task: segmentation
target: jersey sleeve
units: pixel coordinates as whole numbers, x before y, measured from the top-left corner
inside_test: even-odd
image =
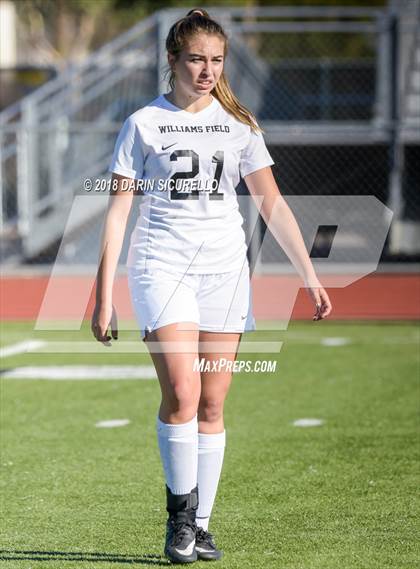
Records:
[[[239,164],[240,174],[243,177],[257,170],[274,164],[274,162],[266,147],[264,139],[261,132],[256,133],[250,129],[250,133],[248,142],[246,147],[242,150]]]
[[[125,121],[118,135],[110,165],[108,171],[130,178],[139,179],[143,177],[144,163],[144,153],[140,135],[134,119],[130,116]]]

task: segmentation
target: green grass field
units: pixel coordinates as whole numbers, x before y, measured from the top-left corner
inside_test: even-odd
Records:
[[[412,323],[324,322],[293,323],[286,332],[267,331],[247,334],[243,340],[284,341],[280,354],[241,354],[240,359],[277,359],[276,374],[235,374],[225,411],[227,446],[219,491],[210,526],[225,557],[214,566],[232,569],[262,568],[285,569],[415,569],[419,559],[416,492],[418,484],[419,326]],[[0,567],[7,569],[112,569],[168,565],[162,554],[165,522],[164,483],[155,434],[155,419],[160,398],[157,380],[133,381],[57,381],[2,379],[1,406],[2,529]],[[25,353],[2,359],[2,369],[33,365],[96,364],[151,364],[147,354],[115,354],[103,347],[103,353],[87,354]],[[32,323],[7,323],[2,326],[1,345],[10,345],[26,339],[79,340],[91,338],[87,323],[81,332],[34,332]],[[95,428],[97,420],[130,419],[126,427],[107,429]],[[299,418],[319,418],[325,421],[322,426],[304,429],[292,425]],[[350,343],[340,346],[324,346],[322,338],[346,337]],[[119,339],[136,339],[136,332],[122,332]],[[204,568],[205,561],[194,564]]]

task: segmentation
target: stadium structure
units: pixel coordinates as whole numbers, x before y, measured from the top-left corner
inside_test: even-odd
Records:
[[[380,257],[382,267],[402,269],[395,262],[420,260],[420,172],[418,168],[420,148],[420,0],[391,0],[385,8],[353,7],[291,7],[209,8],[211,14],[224,25],[230,40],[226,69],[232,88],[242,102],[255,113],[264,130],[266,143],[276,163],[274,172],[279,186],[295,213],[312,256],[323,262],[334,251],[333,265],[338,270],[367,265],[366,274],[374,270]],[[79,63],[70,65],[62,73],[0,113],[1,259],[4,270],[58,264],[76,272],[91,269],[97,264],[100,231],[108,195],[84,189],[84,180],[104,180],[117,134],[125,118],[168,88],[163,75],[167,66],[164,40],[171,23],[184,14],[183,8],[158,10]],[[265,227],[242,182],[237,189],[248,235],[250,261],[256,275],[290,272],[290,264]],[[127,231],[121,259],[125,259],[130,231]],[[415,264],[404,264],[404,270],[412,271]],[[134,212],[128,226],[136,221]]]

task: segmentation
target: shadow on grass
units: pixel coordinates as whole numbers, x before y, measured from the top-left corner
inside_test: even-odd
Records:
[[[131,555],[125,554],[118,554],[94,552],[37,551],[35,550],[0,550],[0,560],[7,561],[21,560],[40,561],[54,561],[59,560],[72,561],[99,562],[101,561],[115,563],[164,565],[169,566],[169,561],[160,555],[150,554]]]

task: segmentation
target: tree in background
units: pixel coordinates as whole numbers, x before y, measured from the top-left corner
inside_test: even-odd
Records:
[[[33,62],[36,54],[45,63],[63,66],[69,61],[80,61],[90,52],[107,42],[156,10],[182,6],[186,11],[192,7],[221,6],[241,6],[249,8],[260,6],[366,6],[365,0],[282,0],[268,1],[244,0],[232,0],[228,2],[222,0],[200,1],[188,0],[184,2],[177,0],[156,1],[148,0],[14,0],[19,20],[19,34],[24,58]],[[387,0],[369,0],[369,6],[385,7]]]

